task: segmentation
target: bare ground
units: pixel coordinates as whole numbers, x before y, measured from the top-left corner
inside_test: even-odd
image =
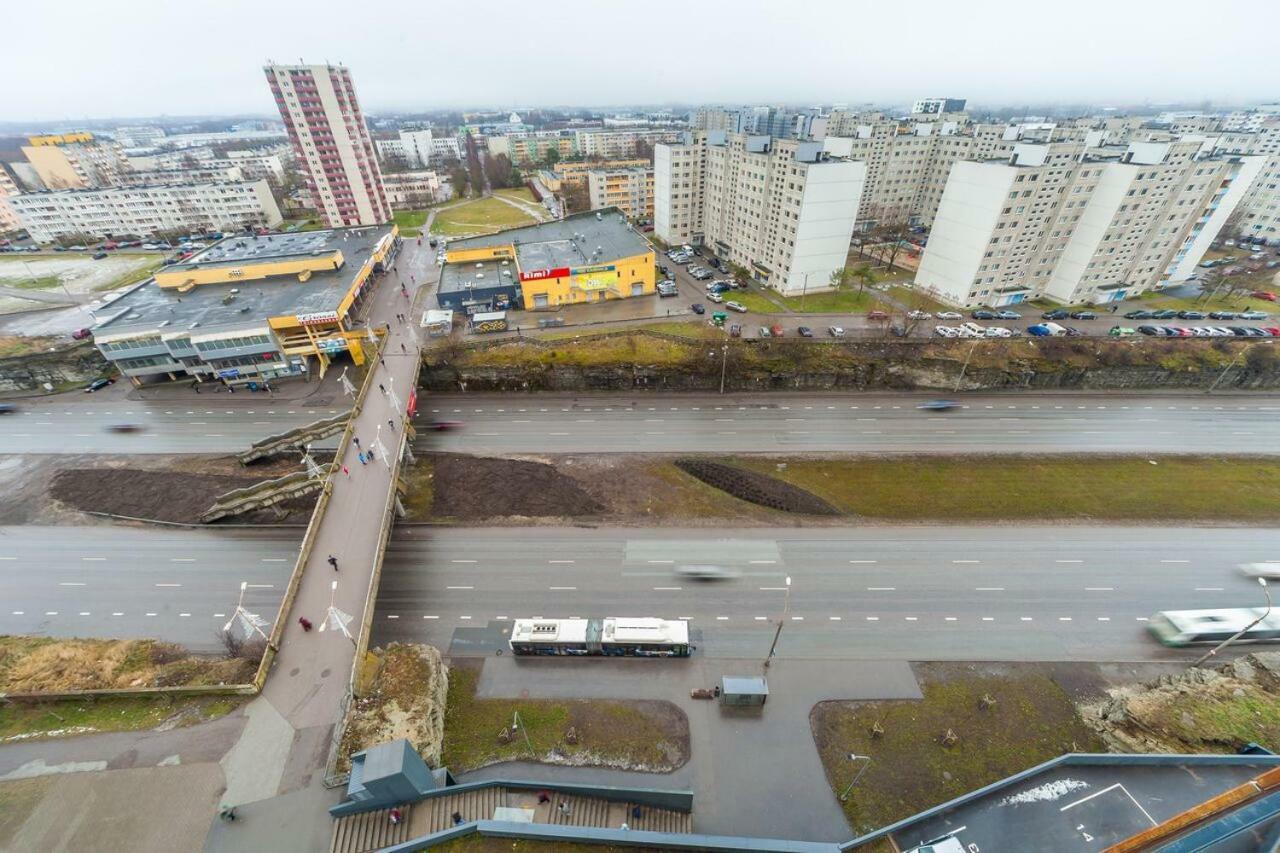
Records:
[[[286,458],[244,468],[233,456],[153,455],[139,456],[87,455],[79,456],[0,456],[0,524],[92,524],[88,511],[179,523],[198,523],[200,514],[222,493],[299,470],[295,461]],[[270,511],[233,519],[242,523],[306,523],[314,501],[308,497],[283,506],[284,515]]]

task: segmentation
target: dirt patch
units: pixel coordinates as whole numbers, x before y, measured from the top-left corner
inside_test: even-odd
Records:
[[[139,687],[161,687],[244,684],[252,680],[261,656],[261,648],[244,648],[237,657],[202,657],[190,655],[182,646],[153,640],[127,640],[59,639],[23,636],[0,636],[0,692],[32,693]]]
[[[75,467],[60,467],[52,476],[47,495],[60,506],[83,512],[97,512],[178,523],[196,523],[217,497],[227,492],[300,470],[295,459],[280,459],[246,468],[233,457],[133,457],[111,456],[77,460]],[[240,516],[230,520],[240,523],[306,523],[316,498],[310,495],[270,509]]]
[[[1110,748],[1116,751],[1176,753],[1231,752],[1252,741],[1271,747],[1280,742],[1280,651],[1249,654],[1217,669],[1195,667],[1139,684],[1110,689],[1106,700],[1083,707],[1082,718],[1097,731]]]
[[[760,473],[748,471],[729,465],[698,459],[677,459],[674,464],[681,470],[706,483],[744,501],[789,513],[830,516],[839,515],[839,511],[822,499],[803,489]]]
[[[572,479],[562,474],[552,465],[521,460],[439,454],[431,460],[434,469],[432,511],[433,517],[466,520],[511,516],[554,516],[569,517],[596,516],[605,509]]]
[[[481,666],[470,660],[450,667],[443,763],[456,773],[510,760],[527,760],[552,764],[611,767],[637,771],[663,773],[681,767],[688,759],[690,747],[687,717],[681,709],[666,701],[477,699],[474,694]],[[517,712],[522,725],[517,733],[509,729]]]
[[[378,744],[402,738],[408,739],[429,766],[440,767],[445,721],[445,705],[449,679],[438,649],[430,646],[392,643],[385,650],[375,649],[372,653],[380,658],[379,671],[369,695],[353,702],[348,712],[339,753],[338,770],[344,772],[350,769],[350,755]]]
[[[885,825],[1066,752],[1102,751],[1102,740],[1081,721],[1072,698],[1042,666],[1008,664],[995,673],[988,667],[947,664],[914,667],[924,695],[922,701],[853,702],[831,701],[818,704],[810,713],[810,724],[832,791],[842,793],[865,762],[850,762],[849,752],[872,757],[852,796],[842,806],[856,834]]]

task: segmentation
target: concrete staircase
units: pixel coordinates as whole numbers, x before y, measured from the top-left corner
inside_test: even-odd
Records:
[[[392,824],[389,817],[390,809],[367,812],[342,817],[334,822],[330,849],[331,853],[363,853],[406,841],[413,837],[410,833],[410,823],[415,807],[411,805],[400,806],[404,818],[398,824]]]

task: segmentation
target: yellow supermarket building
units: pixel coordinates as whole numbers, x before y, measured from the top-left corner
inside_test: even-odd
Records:
[[[437,295],[438,307],[471,313],[503,309],[552,310],[564,306],[655,294],[655,254],[653,246],[629,225],[617,207],[573,215],[557,221],[502,231],[491,235],[450,241],[445,250],[445,262]]]

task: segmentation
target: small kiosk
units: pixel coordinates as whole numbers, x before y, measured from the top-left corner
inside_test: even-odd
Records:
[[[763,677],[749,677],[723,676],[721,680],[720,702],[722,706],[737,707],[759,707],[764,705],[768,696],[767,680]]]

